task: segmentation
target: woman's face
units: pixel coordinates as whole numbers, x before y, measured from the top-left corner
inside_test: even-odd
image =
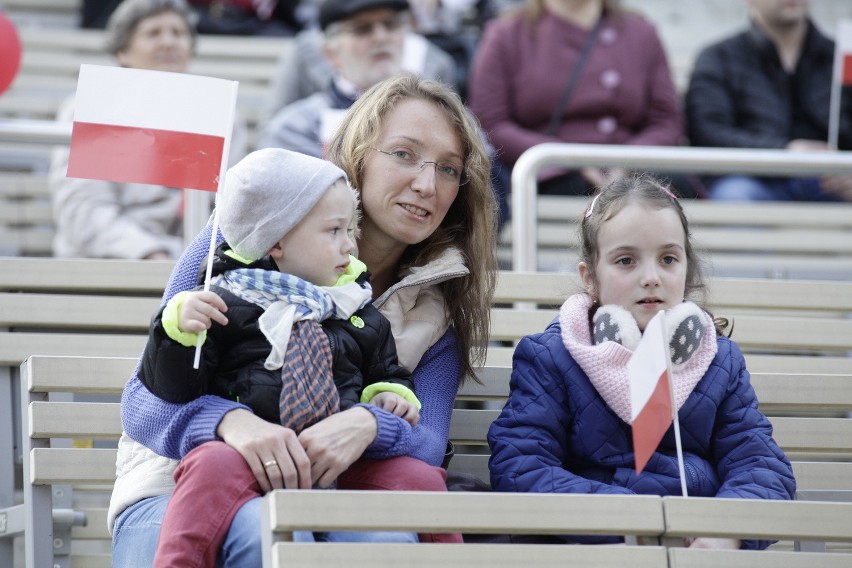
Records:
[[[192,40],[190,31],[184,18],[178,12],[166,11],[141,20],[132,33],[126,48],[116,54],[119,64],[124,67],[162,71],[179,72],[187,72],[192,50]]]
[[[439,227],[459,192],[458,180],[453,180],[450,174],[454,166],[460,173],[464,163],[464,153],[461,139],[442,110],[432,102],[416,99],[410,99],[400,103],[385,116],[383,128],[373,148],[366,157],[362,179],[361,195],[364,219],[362,226],[362,238],[367,238],[376,246],[383,239],[386,246],[417,244],[425,240]]]

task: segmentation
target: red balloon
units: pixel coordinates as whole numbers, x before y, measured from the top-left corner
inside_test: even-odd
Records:
[[[20,66],[22,49],[20,39],[15,26],[3,12],[0,12],[0,94],[6,91],[15,79]]]

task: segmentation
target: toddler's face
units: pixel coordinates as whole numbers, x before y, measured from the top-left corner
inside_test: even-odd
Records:
[[[687,262],[685,250],[685,234],[677,213],[673,208],[656,209],[635,203],[630,203],[610,219],[602,223],[598,234],[599,258],[596,266],[591,268],[581,263],[580,274],[586,288],[593,291],[601,304],[618,304],[632,313],[641,331],[658,311],[671,308],[684,300],[687,269]]]
[[[313,208],[279,243],[281,254],[276,260],[279,270],[301,278],[317,285],[328,286],[334,285],[349,265],[349,254],[355,250],[354,233],[355,201],[353,192],[341,178],[331,186]]]

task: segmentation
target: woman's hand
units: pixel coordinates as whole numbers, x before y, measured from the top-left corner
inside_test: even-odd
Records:
[[[328,487],[353,463],[358,460],[377,435],[377,423],[371,412],[361,407],[355,407],[330,416],[304,430],[297,437],[310,461],[311,482],[321,487]]]
[[[244,457],[263,491],[267,492],[274,488],[299,489],[310,489],[312,485],[311,472],[311,461],[299,441],[294,431],[264,420],[245,409],[236,409],[225,414],[217,429],[217,434],[229,445],[235,449]]]

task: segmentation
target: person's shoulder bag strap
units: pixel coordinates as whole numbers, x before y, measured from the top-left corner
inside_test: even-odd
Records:
[[[560,101],[553,111],[548,127],[545,133],[549,136],[555,134],[572,94],[575,89],[592,48],[596,40],[603,23],[604,19],[602,15],[590,31],[581,49],[580,56],[569,77],[564,88]]]

